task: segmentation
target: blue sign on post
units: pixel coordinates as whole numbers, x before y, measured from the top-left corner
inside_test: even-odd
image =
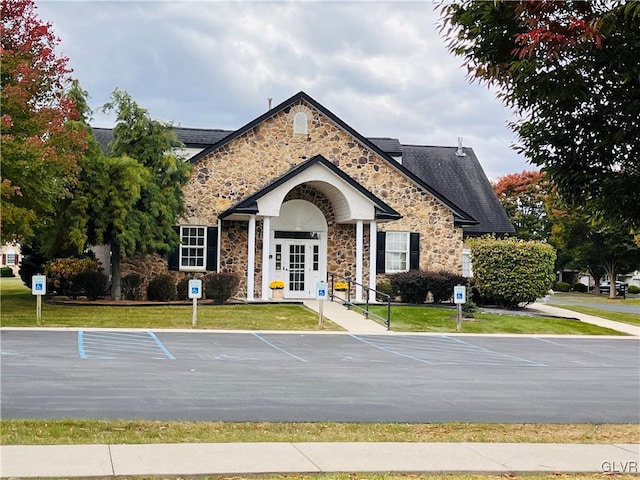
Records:
[[[202,280],[198,279],[191,279],[188,283],[188,289],[189,295],[188,295],[190,299],[198,299],[202,298]]]
[[[462,304],[466,303],[466,287],[464,286],[455,286],[454,289],[454,303],[457,304]]]
[[[316,288],[316,299],[319,300],[327,300],[328,298],[328,286],[327,282],[326,282],[321,281],[317,283]]]
[[[39,296],[46,295],[46,275],[32,275],[32,294]]]

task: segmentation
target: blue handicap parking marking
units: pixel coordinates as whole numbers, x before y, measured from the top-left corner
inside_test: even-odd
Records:
[[[78,331],[78,353],[82,359],[96,359],[111,360],[125,358],[140,358],[166,360],[175,358],[153,332],[119,332],[97,331]]]

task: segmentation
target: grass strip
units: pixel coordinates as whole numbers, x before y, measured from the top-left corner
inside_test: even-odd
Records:
[[[604,310],[598,308],[568,305],[549,303],[549,305],[564,309],[595,316],[606,319],[635,325],[640,325],[640,313],[635,313],[616,312]],[[640,303],[636,309],[640,312]]]
[[[538,334],[581,335],[625,335],[624,333],[571,319],[513,314],[483,313],[475,313],[473,318],[464,318],[462,325],[462,333]],[[391,305],[391,327],[393,331],[412,332],[430,332],[447,333],[456,331],[456,311],[452,309],[426,306]],[[374,306],[370,310],[378,316],[386,316],[386,307]]]
[[[184,443],[253,442],[477,442],[522,443],[640,443],[640,432],[636,424],[501,424],[455,423],[416,424],[398,423],[312,423],[216,422],[80,420],[76,419],[58,420],[4,419],[0,421],[0,437],[2,445],[125,444]]]

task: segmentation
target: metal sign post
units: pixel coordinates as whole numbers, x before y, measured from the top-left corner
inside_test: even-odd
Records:
[[[466,287],[462,285],[454,286],[454,302],[457,307],[457,331],[460,332],[462,327],[462,306],[466,301]]]
[[[46,295],[46,275],[32,275],[32,293],[36,298],[36,322],[37,326],[41,326],[42,296]]]
[[[316,298],[319,302],[319,318],[318,325],[322,327],[323,321],[323,308],[324,302],[328,297],[328,286],[327,282],[319,281],[316,286]]]
[[[188,296],[193,300],[192,319],[192,327],[195,327],[197,324],[197,300],[202,298],[202,280],[198,279],[191,279],[188,283]]]

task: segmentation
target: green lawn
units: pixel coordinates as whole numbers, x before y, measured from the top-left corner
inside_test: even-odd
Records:
[[[240,442],[388,442],[430,442],[595,443],[637,443],[640,439],[636,424],[512,424],[448,423],[417,424],[399,423],[350,423],[320,422],[316,423],[212,422],[93,420],[68,419],[64,420],[36,420],[6,419],[1,421],[1,441],[2,445],[99,444],[190,443]]]
[[[462,332],[467,333],[541,334],[573,334],[596,335],[625,335],[616,331],[588,324],[575,320],[511,314],[483,313],[476,313],[472,319],[463,319]],[[392,331],[415,332],[439,332],[444,333],[456,331],[456,310],[429,306],[419,306],[391,305],[391,327]],[[386,307],[374,306],[369,309],[377,315],[386,316]]]
[[[56,327],[89,327],[108,328],[112,327],[135,328],[192,328],[192,305],[130,306],[66,305],[52,304],[45,301],[42,307],[43,326]],[[273,330],[342,330],[339,326],[329,321],[323,322],[323,327],[318,327],[318,315],[301,305],[268,304],[264,305],[214,305],[208,304],[198,306],[197,328],[210,329]],[[1,303],[0,321],[2,326],[14,326],[27,327],[36,325],[36,299],[20,280],[15,278],[3,278],[0,285]]]
[[[43,326],[53,327],[112,328],[146,328],[151,329],[174,328],[191,328],[192,316],[192,305],[126,306],[107,306],[88,303],[84,305],[67,305],[55,304],[45,301],[42,307]],[[250,305],[243,304],[227,305],[217,305],[205,304],[198,307],[197,328],[231,330],[341,330],[339,326],[328,320],[319,328],[317,314],[300,305],[274,304]],[[515,315],[505,315],[490,313],[477,313],[473,319],[464,319],[462,331],[468,333],[580,334],[591,335],[622,335],[621,333],[573,320]],[[391,327],[393,331],[450,333],[456,331],[456,310],[439,307],[392,305]],[[36,299],[18,278],[3,278],[0,284],[1,305],[0,324],[5,327],[14,326],[27,327],[36,325]],[[386,315],[386,306],[373,306],[372,311],[379,315]]]

